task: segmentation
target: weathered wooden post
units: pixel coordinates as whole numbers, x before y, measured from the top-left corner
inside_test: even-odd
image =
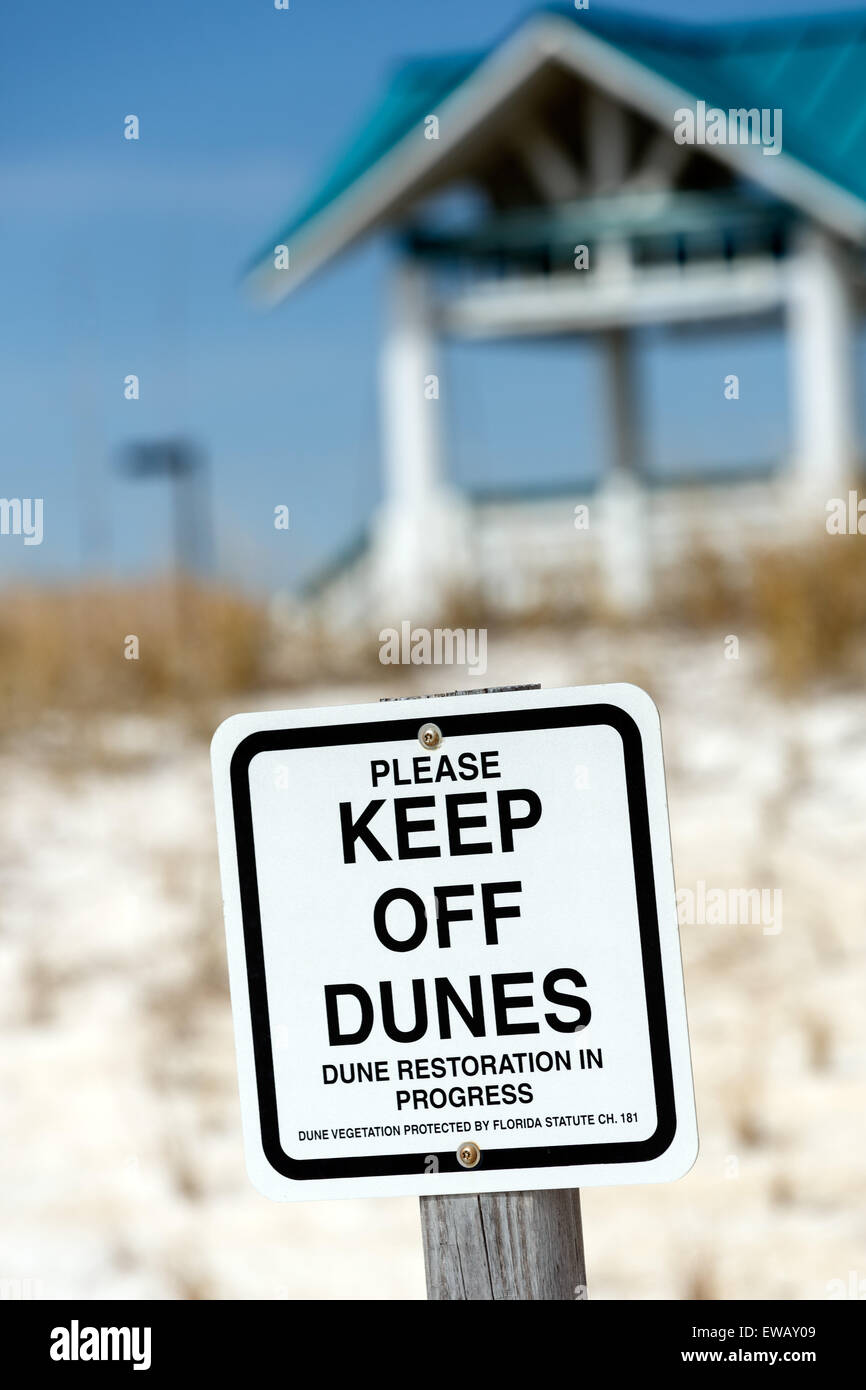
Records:
[[[554,1190],[454,1196],[421,1196],[420,1204],[428,1298],[432,1300],[566,1300],[587,1298],[579,1190]]]
[[[534,1300],[569,1300],[586,1298],[586,1278],[579,1190],[496,1193],[462,1196],[420,1197],[420,1207],[428,1299],[437,1301]],[[537,684],[479,689],[478,694],[521,689],[541,689]]]

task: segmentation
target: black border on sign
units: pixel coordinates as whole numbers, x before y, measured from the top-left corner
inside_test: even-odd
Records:
[[[483,1171],[645,1161],[659,1157],[671,1145],[677,1128],[665,999],[641,736],[637,724],[624,710],[611,704],[500,710],[481,713],[435,714],[445,738],[607,724],[622,738],[657,1120],[656,1132],[646,1140],[492,1149],[484,1151]],[[413,742],[417,737],[419,715],[412,718],[255,732],[242,740],[232,755],[230,767],[256,1079],[263,1150],[274,1170],[293,1180],[354,1178],[417,1174],[427,1166],[430,1152],[327,1159],[295,1159],[285,1153],[280,1142],[248,771],[253,758],[263,752],[391,741]],[[453,1148],[438,1153],[439,1173],[464,1172]]]

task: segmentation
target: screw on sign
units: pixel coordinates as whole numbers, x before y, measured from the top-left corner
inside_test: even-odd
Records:
[[[274,1200],[417,1194],[420,1198],[429,1296],[436,1299],[566,1299],[585,1287],[578,1187],[666,1180],[685,1174],[697,1154],[697,1140],[658,714],[647,694],[632,685],[542,691],[535,687],[431,697],[376,705],[234,716],[218,729],[213,746],[215,795],[247,1163],[254,1185]]]

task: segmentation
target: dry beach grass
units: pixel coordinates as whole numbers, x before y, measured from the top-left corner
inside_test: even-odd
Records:
[[[104,583],[4,590],[0,604],[0,708],[4,728],[32,725],[57,711],[171,711],[209,719],[213,697],[366,678],[387,683],[395,674],[392,667],[378,665],[375,632],[344,633],[338,642],[317,622],[315,611],[285,600],[271,604],[223,587],[167,578],[124,586]],[[723,631],[760,638],[763,677],[781,692],[803,690],[811,681],[836,678],[862,680],[866,674],[866,549],[860,536],[821,536],[802,545],[774,546],[731,562],[706,543],[696,542],[687,564],[665,579],[655,610],[656,620],[685,636]],[[572,598],[540,605],[521,625],[526,634],[556,626],[568,636],[578,628],[616,630],[628,648],[632,626],[611,613],[589,608],[576,586]],[[453,627],[485,627],[507,639],[515,627],[471,595],[455,596],[447,621]],[[130,635],[138,639],[139,659],[123,659]]]

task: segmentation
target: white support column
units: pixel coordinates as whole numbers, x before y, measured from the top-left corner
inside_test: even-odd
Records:
[[[652,580],[647,511],[647,492],[636,473],[640,451],[636,415],[636,388],[633,335],[625,329],[606,333],[602,339],[608,377],[608,403],[613,455],[610,468],[602,480],[596,506],[600,529],[599,548],[604,594],[614,609],[626,615],[640,613],[650,602]]]
[[[857,458],[857,418],[854,383],[854,342],[851,301],[853,294],[841,250],[824,233],[814,228],[804,235],[798,251],[789,261],[789,340],[791,371],[791,399],[794,427],[793,454],[795,493],[808,506],[822,506],[829,497],[842,496],[854,474]]]
[[[423,265],[409,260],[398,264],[391,289],[390,310],[381,361],[382,432],[385,496],[373,530],[373,599],[376,617],[424,623],[441,615],[449,594],[463,590],[467,581],[468,557],[465,510],[456,494],[443,481],[440,450],[440,425],[443,403],[436,359],[436,327],[433,301]]]

